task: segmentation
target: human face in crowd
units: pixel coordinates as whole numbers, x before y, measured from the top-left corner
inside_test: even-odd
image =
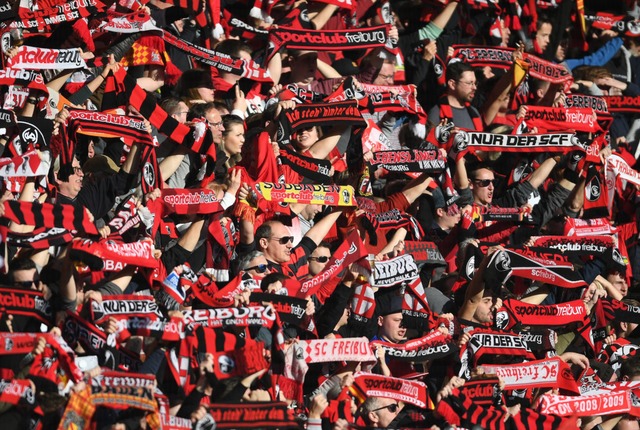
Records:
[[[492,323],[494,317],[492,308],[494,302],[493,298],[489,296],[490,297],[483,297],[477,307],[473,317],[474,321],[478,323]]]
[[[402,327],[402,321],[403,317],[401,312],[394,313],[384,316],[380,316],[378,319],[379,331],[379,335],[391,342],[398,343],[406,339],[406,328]]]
[[[176,111],[172,116],[176,120],[181,123],[185,123],[186,121],[189,110],[188,106],[183,101],[179,102],[178,107]]]
[[[464,104],[470,102],[474,99],[477,87],[477,82],[475,74],[473,71],[464,71],[459,80],[455,81],[454,91],[454,95],[460,104]]]
[[[227,156],[231,156],[235,155],[240,154],[245,141],[245,135],[244,128],[242,124],[232,124],[229,128],[229,130],[225,130],[223,144],[224,151]]]
[[[246,267],[245,272],[250,274],[254,279],[263,279],[266,275],[270,273],[270,269],[268,268],[268,264],[267,260],[263,254],[249,261],[247,268]]]
[[[494,184],[495,178],[494,174],[491,170],[485,169],[480,169],[476,171],[476,176],[474,179],[470,179],[470,184],[474,198],[474,202],[481,205],[488,205],[492,203],[493,196],[495,188]]]
[[[537,44],[541,51],[544,52],[550,41],[550,37],[552,30],[552,25],[549,23],[543,23],[540,27],[535,36]]]
[[[304,218],[305,220],[309,221],[313,220],[318,213],[322,211],[322,207],[321,205],[313,204],[309,204],[304,207],[304,208],[300,213]]]
[[[218,145],[222,145],[222,135],[225,130],[223,124],[221,116],[217,109],[214,108],[206,112],[205,117],[209,124],[213,137],[213,141]]]
[[[296,136],[295,140],[299,149],[303,151],[310,149],[319,139],[317,128],[314,126],[302,129],[296,132]]]
[[[214,94],[215,92],[213,88],[202,87],[198,87],[196,90],[201,100],[205,101],[206,102],[213,102],[214,100]]]
[[[438,216],[436,222],[443,230],[448,231],[454,227],[460,222],[461,216],[461,211],[455,203],[448,208],[439,208],[437,211]]]
[[[375,85],[394,85],[395,65],[392,63],[388,62],[384,62],[378,74],[372,83]]]
[[[266,247],[263,251],[267,260],[277,263],[285,263],[289,262],[293,245],[292,236],[289,230],[284,224],[276,222],[271,225],[272,234],[270,238],[266,239],[267,243]]]
[[[72,199],[76,198],[82,188],[84,175],[79,162],[75,157],[72,164],[73,168],[73,173],[69,177],[67,181],[59,181],[59,192],[63,195]]]
[[[325,247],[317,247],[308,259],[309,273],[314,276],[321,272],[325,267],[327,263],[329,258],[331,257],[331,253],[329,249]]]
[[[618,272],[615,272],[607,275],[607,280],[621,293],[623,297],[627,296],[628,292],[628,285],[625,277]]]
[[[373,426],[375,428],[388,428],[392,421],[396,418],[402,408],[396,400],[381,398],[381,406],[375,410],[370,413],[375,415]]]
[[[35,268],[32,269],[16,270],[12,272],[14,280],[14,287],[22,289],[28,289],[37,290],[40,283],[39,278],[36,272]]]
[[[318,56],[316,52],[310,51],[303,51],[296,57],[290,57],[291,71],[291,78],[292,82],[302,84],[310,84],[315,78],[317,70],[317,64]]]

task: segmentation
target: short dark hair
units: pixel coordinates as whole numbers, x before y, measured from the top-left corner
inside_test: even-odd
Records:
[[[213,109],[217,109],[214,102],[207,102],[205,103],[196,103],[192,105],[189,111],[187,116],[187,120],[190,121],[196,118],[204,118],[207,112]]]
[[[483,162],[479,162],[473,166],[469,169],[468,174],[469,179],[475,180],[477,177],[477,171],[481,169],[486,169],[492,171],[490,172],[494,172],[494,170],[492,166],[487,163]]]
[[[462,61],[456,61],[447,65],[446,72],[445,76],[447,81],[452,80],[456,81],[460,80],[464,72],[474,72],[473,67],[469,64]]]
[[[540,30],[543,24],[549,24],[553,26],[554,24],[550,17],[545,14],[541,14],[537,16],[536,25],[536,33]]]
[[[271,227],[274,222],[270,220],[265,222],[259,226],[256,230],[254,238],[255,243],[258,244],[261,239],[263,238],[270,239],[273,233]]]
[[[620,377],[622,378],[626,376],[630,379],[636,376],[640,376],[640,356],[631,356],[623,361],[620,370]]]
[[[240,53],[243,51],[251,54],[252,50],[249,45],[239,40],[235,39],[227,39],[216,45],[216,51],[222,53],[230,55],[234,57],[240,57]]]

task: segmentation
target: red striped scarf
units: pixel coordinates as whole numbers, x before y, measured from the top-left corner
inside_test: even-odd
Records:
[[[90,220],[87,210],[80,206],[76,206],[61,204],[30,202],[9,200],[4,202],[4,217],[19,224],[50,228],[62,228],[71,231],[74,235],[81,234],[98,234],[97,228]]]

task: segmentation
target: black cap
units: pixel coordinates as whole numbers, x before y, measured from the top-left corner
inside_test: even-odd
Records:
[[[400,313],[402,311],[403,297],[400,292],[400,288],[395,288],[390,290],[387,288],[382,288],[376,294],[376,311],[378,316],[384,316],[396,313]]]

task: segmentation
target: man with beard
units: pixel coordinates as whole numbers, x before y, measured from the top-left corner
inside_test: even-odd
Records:
[[[448,65],[446,71],[446,92],[439,100],[437,104],[429,111],[428,116],[430,122],[435,126],[445,119],[454,123],[456,127],[476,131],[483,131],[484,126],[480,115],[476,108],[472,107],[470,103],[474,99],[477,87],[477,82],[475,74],[472,67],[468,64],[463,62],[455,62]]]

